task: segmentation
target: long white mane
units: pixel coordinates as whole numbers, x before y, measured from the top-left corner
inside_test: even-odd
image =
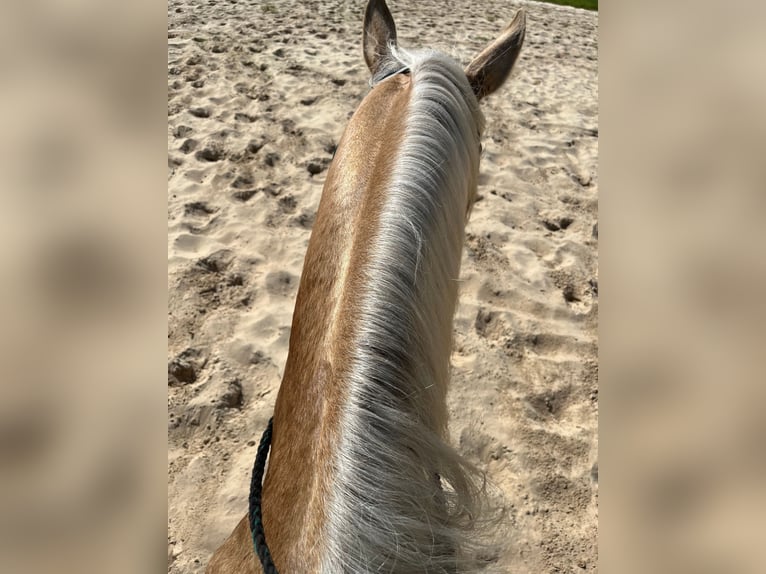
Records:
[[[484,478],[447,443],[446,396],[452,340],[452,323],[456,302],[465,221],[476,191],[483,116],[462,68],[448,56],[432,51],[406,52],[393,46],[393,57],[382,65],[372,84],[406,68],[412,76],[412,91],[403,141],[389,188],[384,190],[384,205],[369,267],[365,269],[367,282],[352,359],[349,409],[343,416],[336,468],[337,476],[328,505],[328,536],[317,543],[326,547],[322,571],[328,573],[449,573],[472,571],[479,569],[474,532],[483,515]]]

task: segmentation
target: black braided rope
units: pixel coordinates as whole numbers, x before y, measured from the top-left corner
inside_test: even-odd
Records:
[[[265,574],[278,574],[266,542],[262,523],[261,506],[262,485],[266,462],[271,442],[273,418],[271,418],[263,434],[258,448],[252,473],[249,500],[249,522],[255,551],[259,558]]]

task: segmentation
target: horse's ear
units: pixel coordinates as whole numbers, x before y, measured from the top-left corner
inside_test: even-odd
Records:
[[[523,8],[518,11],[513,20],[498,38],[486,46],[476,58],[464,70],[475,95],[479,100],[497,90],[505,81],[509,75],[520,52],[525,35],[526,13]]]
[[[369,0],[366,10],[364,23],[363,42],[364,57],[368,67],[373,75],[377,72],[380,64],[390,52],[390,46],[396,44],[396,32],[394,20],[384,0]]]

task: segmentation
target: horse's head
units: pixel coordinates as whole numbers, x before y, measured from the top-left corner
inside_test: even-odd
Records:
[[[366,9],[363,34],[363,54],[371,75],[370,84],[375,88],[367,99],[390,103],[398,94],[401,101],[411,101],[400,93],[409,88],[410,65],[421,68],[421,86],[432,85],[436,89],[430,91],[430,102],[420,115],[419,126],[433,125],[425,131],[437,141],[446,141],[436,133],[442,128],[452,138],[463,143],[450,153],[445,147],[441,158],[434,158],[435,163],[425,169],[434,169],[436,164],[454,163],[449,179],[462,178],[467,186],[466,215],[470,212],[475,196],[481,147],[480,140],[484,127],[484,118],[479,108],[479,101],[498,90],[510,75],[521,49],[525,35],[526,15],[524,8],[519,10],[512,21],[495,40],[491,42],[464,68],[447,55],[432,50],[408,51],[398,48],[396,27],[392,16],[384,0],[370,0]],[[425,149],[421,147],[409,150],[421,155]],[[381,112],[374,112],[373,116],[380,117]]]
[[[488,44],[470,63],[465,69],[465,74],[476,98],[480,100],[499,89],[508,77],[520,52],[525,34],[526,14],[523,7],[497,39]],[[388,61],[393,60],[392,51],[397,46],[396,28],[393,18],[384,0],[369,0],[366,10],[364,24],[363,44],[364,58],[373,76],[377,75]]]

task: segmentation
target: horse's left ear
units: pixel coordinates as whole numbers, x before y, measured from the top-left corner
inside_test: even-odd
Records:
[[[373,75],[378,71],[380,64],[390,53],[390,46],[396,44],[396,32],[394,20],[384,0],[369,0],[366,10],[364,23],[363,42],[364,57],[368,67]]]
[[[505,81],[509,75],[520,52],[525,35],[526,13],[523,8],[518,11],[513,20],[498,38],[485,47],[482,51],[466,68],[465,72],[474,93],[479,100],[497,90]]]

